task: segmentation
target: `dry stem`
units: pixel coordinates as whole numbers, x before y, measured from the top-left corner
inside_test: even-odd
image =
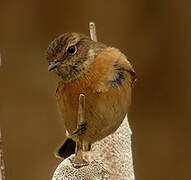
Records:
[[[92,40],[97,42],[96,28],[96,27],[94,22],[90,22],[89,24],[90,36]]]
[[[0,180],[5,180],[5,167],[4,160],[3,151],[2,142],[2,138],[1,127],[0,130]],[[0,67],[2,62],[1,54],[0,52]]]

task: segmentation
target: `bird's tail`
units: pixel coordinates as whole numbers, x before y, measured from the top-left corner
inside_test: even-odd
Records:
[[[75,149],[76,143],[71,139],[69,139],[67,138],[64,143],[63,143],[59,146],[58,147],[54,154],[56,154],[54,155],[58,158],[65,159],[69,157],[71,155],[75,153]]]

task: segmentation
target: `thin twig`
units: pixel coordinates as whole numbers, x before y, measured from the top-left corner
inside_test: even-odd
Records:
[[[5,169],[4,158],[3,154],[2,141],[1,128],[0,130],[0,180],[5,180]]]
[[[83,127],[86,122],[85,121],[85,98],[84,94],[80,94],[79,96],[78,113],[77,124],[77,128],[75,133],[76,133],[78,134],[81,130],[82,132],[84,127]],[[83,140],[81,136],[79,134],[78,137],[78,141],[76,143],[75,153],[75,157],[73,161],[75,167],[82,166],[78,164],[82,164],[86,161],[83,160],[83,152],[82,154],[83,148]]]
[[[78,125],[80,125],[84,123],[85,119],[84,114],[85,116],[85,95],[81,94],[80,94],[79,98],[78,113]]]
[[[2,62],[1,54],[0,52],[0,67]]]
[[[93,41],[97,42],[96,28],[95,23],[94,22],[90,22],[89,24],[90,36]]]
[[[80,94],[79,96],[78,109],[77,125],[77,126],[76,130],[72,133],[72,135],[77,134],[78,134],[78,133],[83,131],[87,123],[85,120],[85,96],[84,94]]]
[[[2,138],[1,127],[0,128],[0,180],[5,180],[5,166],[3,152]],[[0,52],[0,67],[2,62],[1,54]]]

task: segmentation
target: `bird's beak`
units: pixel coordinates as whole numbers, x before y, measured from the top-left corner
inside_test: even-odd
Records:
[[[61,63],[59,62],[51,62],[51,63],[48,67],[48,71],[52,71],[53,69],[57,68],[57,66]]]

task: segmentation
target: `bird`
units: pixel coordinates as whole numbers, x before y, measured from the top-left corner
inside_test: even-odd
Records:
[[[130,108],[132,96],[132,91],[136,78],[136,74],[131,64],[120,50],[116,48],[108,46],[101,42],[94,42],[90,37],[80,33],[72,32],[67,32],[54,39],[49,45],[46,51],[46,58],[48,62],[48,71],[55,71],[59,78],[58,85],[56,91],[56,98],[58,107],[61,117],[66,136],[63,142],[57,151],[57,156],[64,159],[80,149],[87,151],[91,150],[91,145],[95,142],[100,140],[116,131],[122,122],[126,114],[128,114]],[[79,123],[78,119],[80,95],[83,99],[84,107],[84,120]],[[81,164],[80,163],[85,161],[79,158],[76,158],[75,163]]]

